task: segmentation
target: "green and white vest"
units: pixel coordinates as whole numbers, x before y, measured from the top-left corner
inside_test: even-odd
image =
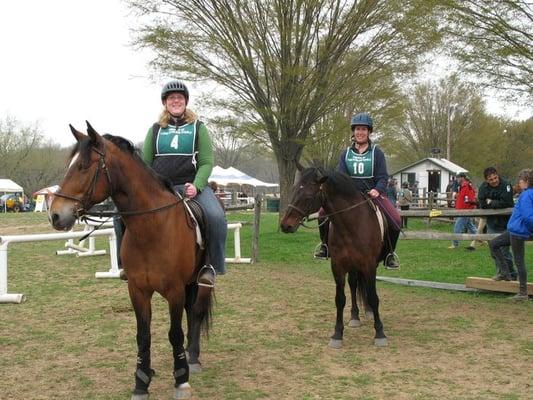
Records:
[[[345,163],[349,176],[356,179],[366,179],[374,177],[374,155],[375,145],[371,145],[365,153],[358,153],[354,151],[352,147],[348,148],[345,157]]]
[[[196,175],[198,146],[198,135],[199,121],[193,122],[179,126],[169,125],[165,128],[160,127],[156,122],[152,128],[154,156],[154,160],[152,166],[154,170],[172,182],[173,186],[193,181]]]

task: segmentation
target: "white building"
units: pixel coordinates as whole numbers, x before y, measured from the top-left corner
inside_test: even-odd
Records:
[[[456,176],[460,172],[468,172],[467,170],[452,162],[443,158],[434,158],[428,157],[400,169],[392,174],[393,178],[398,182],[398,186],[407,181],[411,188],[416,181],[418,182],[419,195],[426,191],[445,193],[448,184],[452,176]]]

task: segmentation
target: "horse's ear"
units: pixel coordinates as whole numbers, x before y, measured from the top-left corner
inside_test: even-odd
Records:
[[[102,138],[101,137],[91,125],[88,121],[86,121],[87,127],[87,131],[92,143],[96,144],[100,144],[102,140]]]
[[[72,133],[78,142],[79,142],[88,136],[84,134],[83,133],[78,131],[70,124],[69,125]]]
[[[296,166],[299,172],[300,170],[300,172],[303,171],[304,167],[302,166],[298,160],[295,160]]]
[[[325,182],[328,179],[328,175],[321,169],[323,168],[317,168],[317,183],[321,184]]]

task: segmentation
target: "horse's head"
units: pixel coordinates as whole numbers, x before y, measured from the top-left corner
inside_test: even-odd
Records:
[[[55,194],[49,209],[49,219],[54,228],[58,230],[67,230],[71,229],[77,218],[94,205],[101,202],[111,195],[111,180],[106,164],[106,140],[95,131],[87,121],[87,135],[80,132],[70,125],[71,130],[78,143],[73,150],[67,171],[60,185],[60,189]]]
[[[320,209],[322,200],[321,191],[321,186],[328,178],[321,169],[315,167],[305,168],[298,164],[297,165],[300,172],[300,176],[293,188],[289,205],[281,221],[280,225],[283,232],[288,233],[292,233],[296,231],[303,220],[313,213]]]

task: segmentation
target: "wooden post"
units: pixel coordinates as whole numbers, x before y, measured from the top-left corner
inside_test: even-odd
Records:
[[[260,221],[262,201],[262,197],[260,193],[255,196],[254,209],[253,236],[252,239],[252,248],[251,263],[255,263],[259,261],[259,243]]]

